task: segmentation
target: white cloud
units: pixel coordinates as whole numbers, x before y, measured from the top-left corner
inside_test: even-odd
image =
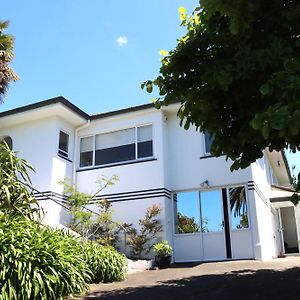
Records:
[[[119,47],[121,47],[127,44],[128,42],[128,38],[125,36],[121,36],[119,37],[118,37],[116,41]]]

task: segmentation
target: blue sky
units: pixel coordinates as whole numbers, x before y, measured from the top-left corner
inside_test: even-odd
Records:
[[[11,0],[1,3],[1,20],[10,20],[10,26],[8,32],[15,36],[15,57],[13,67],[19,76],[21,80],[11,85],[5,103],[0,106],[0,112],[9,109],[61,95],[88,113],[94,113],[114,110],[120,108],[146,103],[153,97],[140,89],[141,82],[155,77],[158,73],[160,65],[160,57],[158,53],[160,49],[171,50],[176,44],[176,40],[184,33],[184,29],[179,26],[178,8],[184,5],[189,13],[199,2],[195,0],[152,0],[148,2],[137,0],[122,1],[118,0],[103,1],[95,0],[84,1],[80,0],[31,0],[23,1]],[[297,165],[296,171],[300,171],[300,155],[293,156],[287,155],[292,165]]]

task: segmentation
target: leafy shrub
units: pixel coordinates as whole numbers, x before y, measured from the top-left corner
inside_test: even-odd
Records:
[[[170,246],[166,240],[165,241],[158,243],[154,245],[154,249],[155,253],[159,256],[166,256],[171,254],[173,250],[171,246]]]
[[[126,257],[122,254],[118,253],[113,247],[108,247],[102,246],[94,242],[87,242],[84,247],[85,254],[85,258],[89,269],[92,273],[90,283],[108,282],[119,281],[125,279],[126,272],[127,268],[127,261]]]
[[[158,233],[162,231],[162,226],[158,218],[157,218],[161,212],[161,208],[158,204],[154,204],[147,209],[143,219],[140,219],[139,222],[140,228],[138,230],[131,225],[133,224],[123,224],[124,228],[126,228],[127,233],[127,237],[126,242],[131,248],[131,255],[135,258],[142,258],[143,255],[149,254],[154,244],[154,240],[157,236]]]
[[[99,200],[99,194],[108,186],[114,185],[119,179],[117,175],[113,175],[109,178],[102,176],[96,183],[99,187],[96,193],[90,194],[80,192],[71,184],[69,179],[60,182],[64,187],[64,192],[68,197],[67,201],[72,217],[69,227],[76,232],[87,239],[95,240],[100,244],[106,246],[116,246],[120,228],[119,224],[112,220],[112,215],[113,211],[111,203],[105,199],[101,198]],[[98,211],[93,211],[87,208],[92,204]]]
[[[5,218],[3,214],[0,219],[0,299],[2,300],[53,299],[61,299],[67,295],[81,293],[85,292],[87,287],[86,283],[90,278],[81,244],[79,240],[66,234],[61,231],[52,229],[48,227],[43,227],[36,222],[27,220],[23,218]]]
[[[1,142],[0,145],[0,211],[6,215],[15,216],[21,216],[32,219],[39,216],[39,207],[37,202],[33,195],[29,173],[34,171],[32,167],[25,160],[18,157],[16,152],[12,151],[5,142]]]

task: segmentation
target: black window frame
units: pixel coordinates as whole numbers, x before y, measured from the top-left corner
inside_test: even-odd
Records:
[[[69,158],[69,151],[70,135],[68,133],[62,130],[60,130],[59,133],[58,151],[58,155],[63,156],[65,158]],[[66,150],[67,150],[66,152],[64,148],[63,150],[61,147],[61,136],[62,136],[61,134],[65,135],[67,138],[67,143]]]
[[[79,166],[78,164],[79,169],[87,169],[96,167],[109,166],[118,164],[123,163],[146,160],[154,158],[153,139],[153,123],[146,123],[148,124],[139,125],[132,127],[124,128],[112,131],[105,132],[97,134],[89,135],[80,137],[79,148]],[[124,131],[125,130],[129,130],[134,129],[134,144],[132,144],[131,149],[134,149],[134,158],[125,160],[117,160],[106,163],[96,164],[97,160],[96,155],[97,150],[96,149],[96,140],[97,136],[101,136],[101,135]],[[80,147],[82,139],[86,138],[93,137],[93,148],[92,152],[93,160],[91,165],[86,166],[82,166],[81,159],[81,151]],[[138,129],[144,127],[148,127],[146,126],[151,126],[151,141],[146,141],[151,150],[148,150],[148,156],[147,154],[147,150],[145,150],[145,141],[144,144],[144,149],[140,150],[143,142],[139,143],[137,135],[138,133]],[[143,155],[138,155],[143,151]]]
[[[204,155],[207,156],[211,156],[211,146],[213,142],[214,138],[212,135],[211,137],[209,133],[205,131],[204,133],[203,131],[204,149]],[[208,149],[208,145],[207,140],[209,140],[209,151],[207,151]]]

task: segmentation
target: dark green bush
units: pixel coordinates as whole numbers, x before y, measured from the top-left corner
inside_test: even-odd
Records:
[[[92,274],[90,283],[108,282],[119,281],[124,279],[126,275],[127,265],[127,260],[124,255],[119,253],[111,247],[102,246],[94,242],[88,242],[84,247],[86,260],[89,270]]]
[[[84,293],[87,288],[87,283],[109,282],[121,280],[125,278],[127,265],[126,257],[112,248],[105,247],[93,242],[83,242],[79,239],[66,234],[60,230],[56,230],[46,226],[44,227],[36,222],[21,218],[12,218],[6,217],[2,214],[0,217],[0,300],[36,300],[43,299],[47,300],[61,299],[68,295]]]
[[[61,299],[67,295],[81,293],[85,292],[87,287],[86,282],[90,280],[89,274],[82,249],[82,244],[75,238],[65,234],[61,231],[42,226],[35,222],[19,218],[8,218],[2,215],[0,218],[0,300],[57,299]]]

